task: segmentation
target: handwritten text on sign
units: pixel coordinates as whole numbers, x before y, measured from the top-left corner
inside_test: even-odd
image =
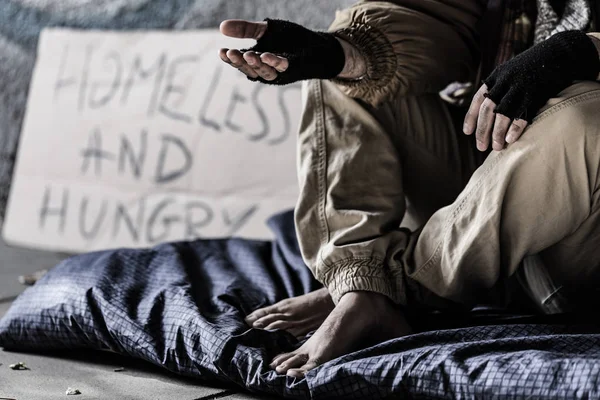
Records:
[[[298,85],[279,87],[248,82],[243,75],[221,62],[217,55],[219,47],[240,48],[250,43],[224,38],[215,31],[125,33],[46,30],[41,37],[4,229],[4,238],[10,243],[55,250],[84,251],[118,247],[143,247],[166,241],[208,237],[238,236],[260,239],[271,237],[264,221],[272,214],[294,206],[297,196],[295,164],[295,136],[300,114],[300,91]]]

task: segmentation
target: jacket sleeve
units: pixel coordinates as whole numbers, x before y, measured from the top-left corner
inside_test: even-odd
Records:
[[[358,80],[334,79],[344,92],[352,97],[359,98],[375,106],[396,96],[416,95],[431,92],[439,92],[450,82],[471,79],[478,65],[478,37],[475,29],[483,11],[477,0],[411,0],[377,1],[363,0],[349,8],[338,12],[330,29],[335,35],[356,47],[367,60],[367,73]]]

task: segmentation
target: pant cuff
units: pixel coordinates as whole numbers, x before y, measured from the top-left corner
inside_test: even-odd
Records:
[[[369,258],[367,259],[351,258],[343,260],[337,262],[331,266],[326,276],[332,278],[326,280],[325,284],[335,304],[337,304],[343,295],[349,292],[358,291],[365,291],[379,293],[389,298],[395,303],[399,303],[399,299],[397,293],[395,293],[395,285],[386,270],[381,260]]]

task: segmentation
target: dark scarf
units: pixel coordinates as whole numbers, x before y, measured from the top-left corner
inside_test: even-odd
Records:
[[[488,76],[496,66],[508,60],[536,43],[544,40],[556,33],[568,30],[590,30],[592,23],[593,17],[593,11],[599,12],[598,7],[599,0],[488,0],[487,5],[487,11],[482,21],[481,29],[482,35],[482,60],[481,77]]]

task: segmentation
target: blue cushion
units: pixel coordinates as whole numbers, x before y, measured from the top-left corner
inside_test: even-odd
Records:
[[[305,379],[293,379],[278,375],[267,366],[274,355],[297,347],[300,343],[286,332],[268,332],[248,328],[242,319],[252,310],[288,297],[306,293],[320,287],[302,262],[294,233],[292,214],[287,213],[270,220],[277,239],[272,243],[237,239],[211,240],[166,244],[143,250],[126,249],[85,254],[64,261],[18,298],[0,323],[0,345],[8,349],[25,350],[70,349],[80,348],[112,351],[147,361],[179,374],[213,382],[231,383],[253,391],[307,399],[344,398],[384,398],[392,395],[435,398],[460,397],[494,398],[597,397],[600,384],[600,336],[597,328],[582,325],[538,324],[484,325],[425,332],[386,342],[331,361],[310,372]]]

